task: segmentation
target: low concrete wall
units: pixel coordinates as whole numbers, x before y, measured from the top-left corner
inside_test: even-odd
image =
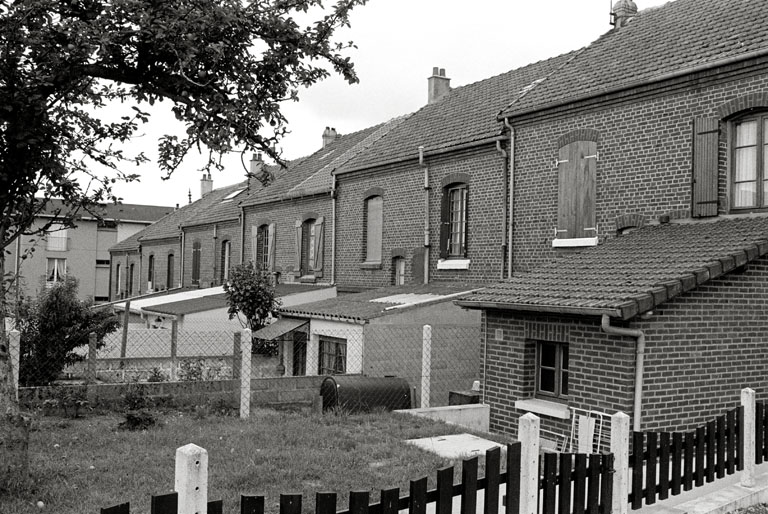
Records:
[[[44,407],[46,400],[55,400],[84,394],[90,407],[123,410],[123,398],[130,388],[140,387],[144,396],[156,406],[171,406],[198,405],[222,401],[234,406],[239,405],[239,381],[231,380],[216,380],[216,381],[136,383],[76,385],[61,385],[45,387],[24,387],[19,389],[19,398],[21,406],[29,409]],[[319,395],[320,385],[324,377],[320,376],[292,377],[256,378],[251,380],[251,405],[261,405],[306,403],[311,404]]]
[[[490,406],[479,404],[465,404],[467,405],[447,406],[430,408],[402,410],[396,411],[417,416],[424,417],[449,423],[459,425],[474,431],[485,432],[489,432],[490,422]]]

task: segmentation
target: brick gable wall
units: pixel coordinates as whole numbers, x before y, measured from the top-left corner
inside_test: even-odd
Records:
[[[216,224],[215,238],[213,225],[194,226],[184,228],[184,267],[183,286],[192,286],[192,248],[195,241],[199,241],[201,245],[200,272],[200,287],[210,287],[221,283],[222,245],[225,240],[229,240],[231,244],[231,266],[236,265],[240,260],[240,225],[238,221],[229,221]]]
[[[628,325],[645,331],[646,339],[642,430],[689,431],[739,403],[741,388],[750,386],[757,391],[759,400],[768,399],[768,348],[765,343],[765,335],[768,331],[768,256],[747,265],[746,271],[734,272],[686,293],[656,309],[650,318]],[[491,430],[516,434],[518,417],[526,412],[514,409],[515,400],[531,398],[534,394],[535,366],[535,338],[553,340],[565,329],[569,343],[570,393],[569,406],[585,409],[593,409],[611,414],[620,409],[632,417],[634,384],[635,342],[633,338],[609,335],[601,331],[599,319],[525,315],[502,311],[484,311],[481,339],[487,337],[487,356],[481,356],[487,364],[485,383],[486,401],[491,405]],[[542,427],[561,432],[569,429],[570,423],[542,415]]]
[[[653,95],[639,100],[619,102],[606,107],[598,105],[577,113],[566,111],[552,113],[545,119],[516,122],[516,142],[514,228],[514,253],[513,262],[515,271],[527,271],[558,255],[551,245],[557,220],[557,171],[553,163],[558,151],[558,141],[571,131],[589,129],[597,131],[599,159],[597,164],[596,217],[601,237],[615,235],[615,221],[618,216],[637,213],[651,221],[667,213],[672,219],[690,217],[691,198],[692,120],[697,117],[720,117],[721,107],[743,96],[768,91],[768,74],[750,74],[690,83],[688,87],[656,91]],[[727,160],[727,122],[720,122],[719,183],[719,213],[726,213],[728,209]]]
[[[154,255],[155,266],[154,273],[154,281],[153,286],[154,290],[167,289],[168,267],[168,255],[173,253],[174,257],[173,282],[169,288],[178,287],[180,276],[181,250],[179,241],[160,240],[156,242],[146,242],[142,243],[142,279],[141,284],[142,288],[142,292],[147,292],[148,276],[149,256]]]
[[[337,234],[337,283],[342,287],[374,288],[392,285],[394,277],[392,262],[393,255],[404,255],[406,264],[406,283],[422,283],[413,271],[421,264],[424,238],[424,173],[416,160],[396,167],[378,169],[372,172],[346,174],[338,176]],[[504,183],[503,158],[491,145],[472,150],[425,158],[425,162],[429,167],[430,195],[430,281],[448,280],[491,281],[500,278],[502,253],[501,244],[505,200],[503,193]],[[440,222],[443,179],[456,174],[470,175],[468,206],[468,257],[471,261],[469,270],[438,270]],[[382,192],[383,204],[382,264],[379,268],[364,267],[364,201],[367,193],[373,187]]]

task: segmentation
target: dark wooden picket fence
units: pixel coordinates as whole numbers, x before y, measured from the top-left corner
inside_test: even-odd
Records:
[[[762,402],[756,402],[755,409],[755,453],[755,463],[760,464],[768,460],[768,403]]]
[[[691,432],[679,433],[633,432],[632,448],[633,452],[629,459],[631,482],[629,501],[633,510],[641,508],[644,500],[646,505],[654,504],[657,498],[661,500],[713,481],[743,468],[743,432],[744,407],[737,407]],[[767,421],[762,422],[763,431],[755,430],[759,433],[768,434]],[[768,458],[768,448],[763,448],[760,452]]]
[[[612,508],[614,455],[609,453],[597,454],[589,454],[548,453],[543,456],[543,475],[540,481],[540,488],[543,492],[539,514],[610,514]]]

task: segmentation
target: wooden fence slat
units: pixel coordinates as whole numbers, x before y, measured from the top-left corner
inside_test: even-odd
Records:
[[[614,460],[614,455],[610,453],[605,453],[602,455],[601,476],[601,489],[600,514],[611,514],[612,510],[613,488]]]
[[[151,514],[177,514],[178,506],[178,493],[173,492],[163,495],[152,496],[150,504],[151,510],[150,509]]]
[[[658,440],[658,435],[655,431],[646,433],[647,455],[645,470],[645,501],[646,505],[654,505],[656,498],[656,479]]]
[[[477,490],[478,468],[478,457],[469,458],[464,460],[462,466],[462,479],[461,514],[475,514],[477,505]]]
[[[206,510],[207,514],[223,514],[223,500],[216,500],[212,501],[208,501]]]
[[[486,479],[484,501],[484,514],[497,514],[499,510],[499,496],[500,474],[500,467],[501,447],[494,447],[486,451]]]
[[[768,408],[766,408],[766,404],[764,401],[763,406],[763,418],[762,422],[763,434],[763,445],[762,450],[763,460],[768,459]]]
[[[437,471],[437,495],[436,514],[451,514],[452,508],[454,467],[445,467]]]
[[[573,480],[573,514],[584,514],[585,512],[587,465],[587,454],[576,454],[575,459],[575,466]]]
[[[672,436],[672,482],[671,487],[672,491],[672,495],[679,495],[681,491],[682,468],[683,452],[683,433],[675,432]]]
[[[693,472],[694,450],[694,432],[686,432],[684,436],[684,458],[683,481],[683,489],[686,491],[691,490],[693,486]]]
[[[725,416],[719,416],[716,419],[717,449],[716,478],[723,478],[725,474],[726,447],[725,442]]]
[[[633,432],[633,452],[634,460],[632,464],[631,504],[631,508],[634,510],[641,508],[643,497],[643,475],[644,453],[644,432]]]
[[[706,423],[706,482],[712,482],[715,478],[715,461],[716,439],[716,424],[714,419]]]
[[[726,460],[726,470],[729,475],[734,473],[735,469],[735,414],[734,410],[726,412],[726,451],[728,456]]]
[[[555,505],[557,482],[557,454],[553,453],[544,453],[544,460],[543,493],[543,500],[541,514],[555,514],[556,504]]]
[[[507,445],[506,500],[505,506],[506,510],[505,514],[519,514],[520,508],[520,479],[521,457],[521,450],[522,446],[520,442]]]
[[[350,491],[349,496],[349,514],[369,514],[370,495],[369,491]],[[425,483],[424,488],[424,496],[426,496],[426,478],[422,479]]]
[[[335,492],[316,492],[316,503],[315,510],[316,514],[336,514],[337,496]]]
[[[417,480],[410,480],[409,501],[409,514],[426,514],[427,504],[427,499],[428,477]],[[352,514],[366,514],[361,512],[359,513],[349,513]]]
[[[573,460],[573,454],[561,453],[560,456],[558,484],[559,488],[558,495],[558,512],[561,514],[570,514]]]
[[[659,485],[658,498],[661,500],[667,499],[669,495],[669,490],[670,482],[669,477],[670,461],[670,433],[664,432],[659,434],[659,444],[660,448],[659,455]]]
[[[264,510],[265,500],[264,496],[259,496],[241,495],[240,504],[240,514],[264,514]]]
[[[290,494],[281,494],[279,502],[279,514],[302,514],[302,494],[292,493]]]
[[[695,470],[695,486],[700,488],[704,483],[705,451],[705,432],[704,427],[697,427],[695,431],[696,435],[695,448],[696,459]]]
[[[100,514],[130,514],[130,503],[124,503],[118,505],[106,508],[100,508]]]
[[[399,502],[399,488],[381,489],[380,496],[380,502],[381,514],[397,514],[399,510],[398,506]]]
[[[763,434],[764,436],[763,427],[763,412],[764,404],[761,402],[756,402],[755,407],[755,464],[761,464],[763,460]]]
[[[588,477],[587,498],[587,512],[590,514],[599,514],[599,508],[600,496],[599,496],[601,472],[601,455],[597,454],[590,454],[589,457]],[[639,496],[642,500],[642,491]]]
[[[737,438],[737,446],[736,450],[737,452],[736,465],[737,471],[742,471],[744,468],[744,447],[745,443],[744,424],[745,407],[742,405],[738,407],[736,412],[737,420],[736,434]]]

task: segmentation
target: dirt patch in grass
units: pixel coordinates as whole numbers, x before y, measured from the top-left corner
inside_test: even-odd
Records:
[[[61,514],[81,514],[129,501],[133,512],[149,512],[150,495],[169,492],[173,489],[175,451],[179,447],[192,442],[209,452],[209,499],[224,499],[225,512],[235,512],[240,493],[266,495],[267,511],[277,512],[280,493],[297,492],[304,494],[304,512],[313,511],[315,492],[334,491],[339,495],[340,508],[345,507],[350,490],[370,490],[374,499],[382,488],[400,487],[405,493],[410,480],[428,476],[433,487],[436,470],[452,462],[405,444],[406,439],[463,432],[460,428],[409,415],[386,413],[363,415],[321,415],[303,411],[277,411],[269,409],[254,409],[249,420],[181,412],[157,413],[158,424],[149,430],[134,432],[117,429],[124,417],[116,414],[92,415],[81,419],[39,418],[35,421],[30,443],[30,467],[34,480],[29,489],[12,494],[0,493],[0,511],[4,514],[28,514],[46,512]],[[37,507],[38,500],[45,504],[43,510]]]

